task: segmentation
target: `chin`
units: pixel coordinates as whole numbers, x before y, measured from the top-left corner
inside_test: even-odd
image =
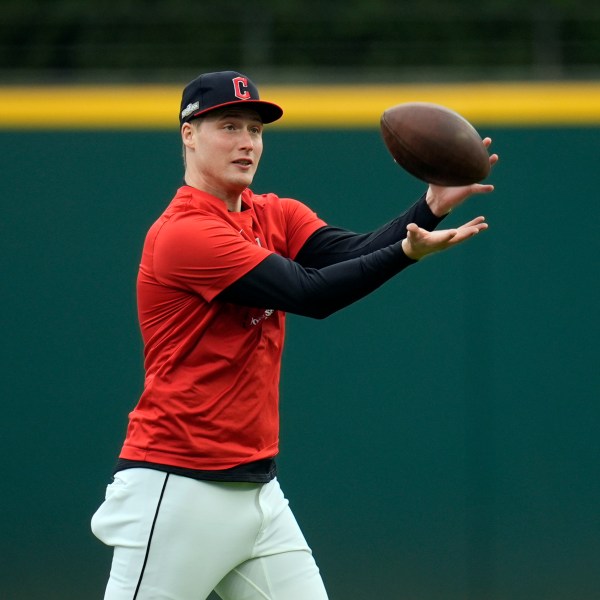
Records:
[[[242,176],[238,177],[231,181],[231,183],[243,189],[249,187],[252,183],[254,177],[253,173],[252,175]]]

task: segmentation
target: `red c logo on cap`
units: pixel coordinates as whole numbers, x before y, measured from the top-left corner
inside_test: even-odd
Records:
[[[237,77],[232,80],[234,87],[234,93],[236,97],[242,100],[247,100],[251,98],[251,94],[248,90],[248,79],[244,77]]]

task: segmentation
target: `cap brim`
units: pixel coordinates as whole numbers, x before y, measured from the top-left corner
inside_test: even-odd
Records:
[[[261,118],[262,122],[266,124],[271,123],[279,119],[283,114],[283,109],[274,103],[260,100],[242,100],[240,101],[236,101],[228,102],[213,106],[193,113],[188,117],[181,121],[182,124],[202,115],[227,106],[239,106],[255,110]]]

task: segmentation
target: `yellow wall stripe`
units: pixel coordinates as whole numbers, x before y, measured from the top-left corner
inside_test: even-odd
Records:
[[[261,97],[279,103],[286,112],[278,127],[296,128],[301,127],[337,128],[377,127],[382,110],[399,103],[413,101],[426,101],[441,104],[458,112],[476,124],[493,125],[600,125],[600,82],[560,82],[554,83],[484,83],[464,84],[332,86],[261,86]],[[137,86],[0,86],[0,129],[29,129],[34,128],[55,129],[106,128],[129,129],[176,129],[181,87],[141,85]]]

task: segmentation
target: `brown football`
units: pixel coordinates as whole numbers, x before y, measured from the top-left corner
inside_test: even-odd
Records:
[[[396,105],[386,110],[381,117],[381,131],[384,142],[396,162],[409,173],[425,182],[445,186],[459,186],[479,182],[488,176],[490,170],[489,155],[478,132],[467,120],[457,113],[445,107],[436,104],[423,102],[413,102]]]

